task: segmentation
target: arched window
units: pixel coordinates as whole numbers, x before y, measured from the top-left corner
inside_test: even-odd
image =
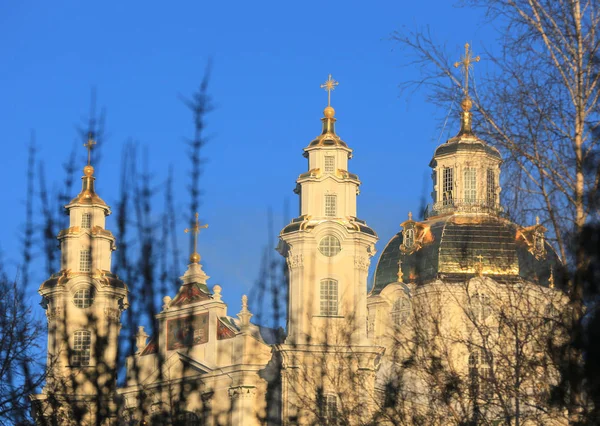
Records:
[[[453,182],[453,168],[447,167],[443,169],[443,181],[442,185],[443,191],[443,205],[451,205],[453,202],[453,193],[454,189]]]
[[[493,207],[496,203],[496,182],[495,173],[493,169],[487,169],[487,192],[486,190],[487,205]]]
[[[335,158],[334,156],[326,155],[324,158],[324,167],[325,173],[333,173],[335,170]]]
[[[74,294],[73,298],[73,302],[77,308],[87,308],[92,305],[94,298],[94,288],[85,288],[79,290]]]
[[[489,399],[493,393],[493,387],[491,371],[492,362],[491,355],[487,354],[480,348],[474,348],[470,351],[468,362],[470,385],[470,389],[471,397],[476,398]]]
[[[331,217],[335,217],[337,214],[337,198],[335,194],[329,194],[325,195],[325,216]]]
[[[334,316],[338,315],[338,281],[331,279],[325,279],[320,282],[320,314],[324,316]]]
[[[71,358],[71,366],[77,367],[90,365],[91,349],[91,332],[87,330],[79,330],[74,333],[73,346]]]
[[[90,272],[91,268],[91,254],[89,249],[85,249],[80,251],[80,271],[83,272]]]
[[[338,397],[334,394],[329,393],[323,395],[322,407],[323,411],[323,415],[326,425],[333,425],[338,424]]]
[[[409,228],[404,230],[403,234],[404,240],[403,242],[405,247],[408,249],[412,248],[414,245],[415,240],[414,235],[414,228]]]
[[[327,235],[320,240],[318,248],[321,253],[327,257],[331,257],[337,255],[341,250],[341,246],[340,242],[338,238],[332,235]]]
[[[392,324],[396,326],[403,324],[406,321],[410,314],[411,309],[411,305],[409,300],[406,296],[401,296],[397,299],[396,299],[392,307],[391,316]]]
[[[83,213],[82,215],[81,224],[81,228],[86,229],[92,228],[91,227],[91,220],[92,216],[91,213]]]
[[[476,169],[472,167],[468,167],[464,169],[464,182],[463,180],[464,188],[464,200],[467,204],[471,204],[475,203],[477,196],[477,192],[476,187],[477,189]]]
[[[471,297],[470,303],[471,305],[471,313],[473,314],[473,318],[476,322],[480,323],[486,320],[492,313],[492,309],[489,296],[484,294],[477,293]]]

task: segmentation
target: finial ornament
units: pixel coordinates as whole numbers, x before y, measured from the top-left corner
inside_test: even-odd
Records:
[[[409,211],[408,214],[408,218],[411,222],[412,220],[412,218],[413,216],[411,211]]]
[[[472,53],[470,50],[470,46],[467,42],[465,45],[465,53],[460,62],[456,62],[454,65],[456,69],[462,65],[465,76],[464,91],[465,98],[463,101],[463,109],[467,110],[471,108],[471,103],[469,99],[469,72],[474,62],[480,62],[480,56],[472,57]]]
[[[87,148],[88,154],[88,160],[87,165],[90,166],[91,164],[91,153],[93,146],[97,144],[97,143],[94,138],[94,133],[90,131],[88,134],[88,139],[86,143],[83,146]]]
[[[194,250],[189,259],[191,263],[198,263],[201,258],[197,251],[197,245],[198,235],[201,229],[205,229],[208,228],[208,224],[200,225],[199,220],[199,215],[197,212],[195,215],[196,220],[194,226],[190,228],[187,228],[183,231],[186,233],[192,232],[194,240]]]
[[[320,87],[327,91],[328,93],[328,107],[332,106],[330,102],[331,98],[331,93],[339,83],[333,79],[331,74],[328,75],[328,80],[325,81]]]
[[[402,282],[403,273],[402,272],[402,260],[403,259],[399,258],[398,263],[397,280],[398,282]]]
[[[90,131],[88,134],[88,140],[83,146],[87,149],[88,153],[88,159],[87,164],[84,168],[84,175],[88,177],[92,176],[94,172],[94,168],[91,164],[91,153],[93,146],[97,144],[97,143],[94,138],[94,133]]]

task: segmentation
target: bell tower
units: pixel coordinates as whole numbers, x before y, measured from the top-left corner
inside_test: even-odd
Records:
[[[106,227],[106,218],[111,212],[110,208],[95,192],[94,168],[91,164],[91,150],[96,143],[91,133],[85,146],[88,150],[88,164],[83,168],[82,191],[65,207],[70,219],[69,227],[58,234],[61,253],[61,270],[43,283],[39,289],[48,320],[47,373],[46,385],[41,394],[34,396],[34,415],[45,419],[47,423],[85,424],[95,422],[95,418],[110,419],[116,415],[116,406],[113,400],[116,389],[118,338],[121,326],[121,314],[128,306],[127,298],[128,290],[126,284],[111,272],[111,252],[116,249],[114,236]]]
[[[308,170],[298,177],[295,191],[300,197],[300,216],[292,220],[280,233],[279,252],[286,258],[289,272],[289,290],[286,344],[279,346],[282,362],[282,379],[285,404],[283,408],[284,424],[295,421],[300,424],[330,421],[321,416],[314,417],[314,407],[323,406],[324,397],[329,407],[340,398],[353,398],[353,380],[346,380],[347,388],[336,388],[334,384],[341,379],[340,375],[356,377],[360,375],[365,390],[374,384],[370,380],[380,348],[371,346],[366,335],[366,316],[367,277],[370,259],[375,253],[374,245],[378,238],[376,234],[365,222],[357,217],[356,200],[361,182],[357,175],[348,171],[348,162],[352,157],[352,150],[335,132],[335,111],[331,104],[331,93],[338,84],[330,75],[322,86],[328,93],[328,104],[324,111],[321,134],[304,149],[304,155],[308,160]],[[326,373],[320,368],[327,365],[344,365],[348,367]]]

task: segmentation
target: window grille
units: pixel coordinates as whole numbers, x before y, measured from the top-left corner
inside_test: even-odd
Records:
[[[404,246],[407,248],[412,248],[414,245],[414,230],[413,228],[409,228],[404,231]]]
[[[493,169],[487,169],[487,185],[486,196],[488,205],[493,206],[496,202],[496,184],[495,173]]]
[[[396,326],[403,324],[406,321],[410,314],[411,307],[409,299],[405,297],[399,297],[394,303],[392,308],[391,313],[392,324]]]
[[[443,191],[443,199],[444,205],[452,204],[454,187],[453,184],[453,168],[443,168],[443,186],[442,184]]]
[[[330,257],[337,255],[341,250],[341,246],[340,242],[337,237],[332,235],[328,235],[321,239],[318,247],[319,251],[325,256]]]
[[[71,365],[76,367],[79,366],[86,366],[90,365],[91,339],[91,332],[84,330],[80,330],[75,332],[74,337],[72,354],[71,359]]]
[[[326,316],[334,316],[338,315],[338,281],[330,279],[326,279],[321,281],[320,286],[320,314]]]
[[[487,399],[491,397],[493,393],[493,387],[491,381],[491,356],[486,356],[485,352],[480,348],[475,348],[471,350],[468,361],[469,369],[470,387],[471,397],[478,398]]]
[[[335,157],[333,156],[326,156],[324,157],[325,163],[324,168],[326,173],[333,173],[335,170]]]
[[[323,396],[325,401],[324,411],[325,417],[329,425],[337,424],[338,410],[338,405],[337,396],[334,394],[327,394]]]
[[[92,305],[94,294],[92,288],[86,288],[77,291],[73,297],[73,301],[76,307],[81,308],[87,308]]]
[[[337,212],[337,204],[336,195],[332,194],[328,194],[326,195],[325,196],[325,216],[334,217],[336,216]]]
[[[91,213],[83,213],[81,222],[81,226],[83,229],[87,229],[91,228]]]
[[[464,168],[464,196],[465,202],[470,203],[474,203],[477,197],[476,182],[476,168]]]
[[[83,272],[90,272],[91,268],[91,255],[90,250],[81,250],[80,253],[80,271]]]

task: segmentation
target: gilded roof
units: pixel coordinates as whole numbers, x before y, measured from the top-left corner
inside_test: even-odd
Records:
[[[401,261],[402,281],[406,283],[424,284],[439,279],[446,281],[461,281],[480,274],[501,281],[512,281],[523,279],[549,287],[552,273],[556,277],[561,270],[561,264],[555,252],[548,243],[544,241],[544,250],[536,253],[532,248],[531,240],[524,237],[529,231],[505,219],[492,215],[462,215],[452,214],[441,217],[434,217],[423,222],[416,222],[416,242],[412,250],[406,249],[403,244],[403,236],[402,231],[392,237],[383,251],[377,265],[372,293],[377,295],[386,285],[397,281],[398,269],[398,262]]]

